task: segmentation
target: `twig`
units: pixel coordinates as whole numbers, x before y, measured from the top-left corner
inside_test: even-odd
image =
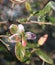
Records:
[[[43,61],[42,65],[44,65],[46,63]]]
[[[50,25],[55,26],[55,22],[54,24],[50,22],[41,22],[35,21],[25,22],[21,22],[17,21],[17,23],[26,24],[34,24],[45,25]],[[6,21],[2,22],[4,21],[0,22],[0,24],[7,24],[7,22]]]
[[[13,3],[14,2],[16,4],[21,4],[25,2],[27,0],[17,0],[19,1],[13,0],[9,0]]]
[[[6,44],[1,38],[0,40],[7,48],[8,48],[9,44]],[[9,50],[10,49],[8,49],[8,50]]]
[[[55,26],[55,24],[54,24],[50,22],[41,22],[35,21],[31,21],[29,22],[19,22],[17,23],[26,24],[35,24],[44,25],[42,24],[47,25],[51,25]]]
[[[10,36],[4,35],[0,35],[0,38],[4,37],[8,38]]]
[[[12,5],[12,10],[14,8],[15,4],[15,2],[13,2]],[[11,12],[11,14],[12,14],[12,13]]]
[[[6,24],[8,22],[4,21],[0,21],[0,24]]]
[[[30,52],[33,53],[37,50],[35,49],[34,49]]]

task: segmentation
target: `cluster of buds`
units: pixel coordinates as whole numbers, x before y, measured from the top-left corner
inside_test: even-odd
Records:
[[[24,26],[22,24],[20,24],[18,26],[14,24],[10,25],[9,29],[10,29],[11,34],[13,34],[9,37],[10,42],[12,42],[12,43],[15,42],[15,43],[19,41],[22,41],[22,44],[25,48],[26,44],[27,43],[26,40],[35,40],[36,39],[36,35],[34,33],[31,32],[25,32]],[[24,36],[23,36],[23,33],[24,33]],[[21,38],[22,37],[22,38]],[[25,38],[24,38],[25,37]]]
[[[35,34],[31,32],[25,32],[24,26],[21,24],[17,25],[13,24],[12,25],[11,24],[9,28],[11,33],[12,34],[14,34],[9,37],[10,42],[12,42],[13,44],[13,42],[17,43],[18,42],[22,42],[22,46],[26,47],[27,43],[26,39],[27,40],[36,40],[36,34]],[[45,36],[40,37],[40,39],[38,41],[38,45],[41,46],[45,43],[48,37],[48,34],[43,35]]]
[[[21,37],[25,30],[23,25],[21,24],[18,25],[18,26],[14,24],[12,24],[12,26],[11,24],[9,28],[12,35],[9,37],[10,42],[12,43],[16,43],[22,41],[23,41]]]

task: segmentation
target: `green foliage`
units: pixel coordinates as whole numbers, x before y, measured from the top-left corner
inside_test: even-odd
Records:
[[[44,61],[50,64],[53,64],[53,60],[45,53],[41,50],[40,49],[36,49],[36,54]]]
[[[22,18],[17,20],[22,23],[22,22],[26,22],[28,20],[26,18]]]
[[[21,42],[17,42],[19,43],[16,43],[15,50],[15,54],[18,60],[20,60],[22,62],[25,55],[25,49],[22,45]]]
[[[50,1],[49,4],[51,8],[55,11],[55,2],[54,1]]]
[[[10,32],[13,34],[17,33],[18,28],[17,25],[13,24],[10,26]]]
[[[31,6],[29,2],[26,2],[25,5],[27,11],[29,12],[33,11],[32,10]]]
[[[30,62],[30,60],[31,54],[29,50],[22,46],[21,42],[17,42],[19,43],[16,43],[15,48],[15,54],[18,60],[19,60],[24,63],[29,64]]]
[[[28,49],[26,49],[25,58],[24,56],[23,62],[27,64],[30,64],[31,54],[30,50]]]
[[[50,12],[51,8],[48,3],[43,9],[39,11],[40,12],[35,15],[39,16],[43,16],[48,13]]]
[[[43,9],[39,11],[40,12],[35,15],[39,16],[43,16],[48,13],[49,13],[51,9],[55,10],[55,2],[51,1],[43,8]]]
[[[55,23],[55,17],[48,17],[50,22]]]
[[[29,64],[30,62],[31,56],[32,58],[32,53],[34,53],[35,52],[40,58],[41,59],[45,62],[51,64],[53,64],[53,60],[44,52],[40,49],[40,45],[41,47],[45,42],[47,39],[45,36],[45,35],[39,38],[41,39],[39,40],[40,44],[38,43],[37,42],[39,41],[35,42],[37,40],[32,38],[32,37],[36,37],[34,36],[33,36],[34,35],[30,33],[30,34],[27,35],[30,37],[29,39],[26,38],[25,35],[25,30],[23,25],[21,24],[17,26],[18,25],[13,24],[12,25],[11,24],[9,28],[12,35],[10,38],[12,40],[13,44],[15,40],[15,54],[18,60],[20,60],[22,62]],[[44,8],[38,11],[33,11],[29,2],[25,2],[25,7],[28,13],[29,12],[30,12],[30,16],[26,18],[22,18],[18,19],[18,23],[19,22],[23,23],[23,21],[25,25],[25,23],[28,24],[26,22],[29,21],[32,16],[37,16],[37,21],[40,22],[44,22],[47,20],[45,19],[47,14],[49,14],[49,13],[52,9],[55,10],[55,2],[51,1],[44,7]],[[55,17],[52,17],[48,16],[48,20],[52,23],[55,23]],[[30,40],[31,37],[32,39],[31,41],[35,41],[32,43],[30,41],[30,43],[27,41]],[[43,30],[45,27],[43,24],[42,26]],[[1,49],[3,50],[4,50],[4,48],[2,49],[2,46],[1,48],[0,46],[0,51]],[[37,7],[39,4],[36,4]],[[5,42],[4,45],[6,44]],[[32,50],[35,49],[34,51]],[[12,45],[12,43],[10,44]],[[28,20],[27,21],[27,19],[28,19]],[[30,22],[28,22],[28,23],[29,23]],[[16,34],[18,35],[15,35]],[[14,39],[14,38],[15,38],[16,39]],[[11,47],[12,47],[13,46],[11,46]],[[32,36],[31,36],[31,35],[32,35]]]

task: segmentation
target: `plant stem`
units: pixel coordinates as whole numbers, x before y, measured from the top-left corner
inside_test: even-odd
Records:
[[[6,24],[8,22],[6,21],[0,21],[0,24]]]
[[[1,38],[0,41],[1,42],[6,46],[9,51],[11,49],[7,47],[9,47],[9,44],[6,44]]]
[[[10,36],[4,35],[0,35],[0,38],[4,37],[8,38]]]
[[[29,22],[19,22],[17,23],[26,24],[35,24],[44,25],[42,24],[47,25],[51,25],[55,26],[55,24],[54,24],[50,22],[41,22],[35,21],[31,21]]]
[[[43,61],[42,64],[43,65],[46,63]]]
[[[31,54],[35,52],[36,50],[37,49],[33,49],[31,52]]]
[[[25,22],[21,22],[17,21],[17,23],[26,24],[34,24],[45,25],[50,25],[55,26],[55,24],[54,24],[50,22],[41,22],[35,21]],[[0,24],[7,24],[7,22],[5,20],[4,22],[0,22]]]

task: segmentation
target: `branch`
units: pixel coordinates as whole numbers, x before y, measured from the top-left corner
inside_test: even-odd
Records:
[[[16,21],[16,23],[25,24],[34,24],[45,25],[50,25],[55,26],[55,23],[47,22],[42,22],[34,21],[26,22],[22,22]],[[1,23],[0,21],[0,24],[7,24],[7,22],[6,21],[2,21]]]
[[[6,46],[8,50],[11,50],[7,47],[9,47],[9,44],[6,44],[1,38],[0,41],[1,42]]]
[[[55,26],[55,24],[54,24],[50,22],[41,22],[35,21],[31,21],[29,22],[19,22],[17,23],[26,24],[34,24],[45,25],[51,25]]]
[[[7,38],[10,36],[4,35],[0,35],[0,38],[4,37]]]
[[[45,62],[43,61],[42,65],[45,65]]]
[[[31,52],[31,54],[35,52],[36,50],[37,49],[33,49]]]
[[[7,21],[0,21],[0,24],[7,24]]]
[[[13,3],[14,1],[14,3],[21,4],[25,2],[27,0],[9,0]]]

